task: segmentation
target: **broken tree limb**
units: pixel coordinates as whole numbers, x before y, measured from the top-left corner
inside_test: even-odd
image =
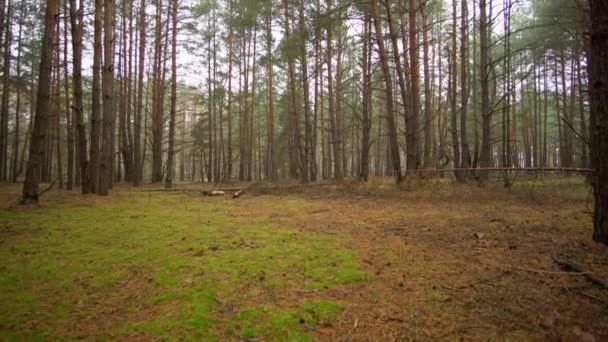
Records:
[[[587,270],[581,265],[563,256],[559,255],[554,255],[552,258],[554,262],[564,269],[572,270],[579,273],[584,276],[590,281],[608,290],[608,280],[605,279],[592,272]]]
[[[243,193],[244,195],[245,190],[246,189],[241,189],[237,191],[233,194],[232,198],[239,198]]]

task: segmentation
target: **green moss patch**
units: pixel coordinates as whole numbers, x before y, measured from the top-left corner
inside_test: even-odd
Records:
[[[222,199],[205,199],[172,194],[138,194],[116,193],[108,200],[86,197],[73,204],[44,208],[18,208],[0,214],[0,334],[10,339],[99,338],[110,338],[140,334],[162,338],[212,340],[222,336],[261,337],[272,340],[308,340],[307,331],[320,322],[329,320],[341,311],[340,306],[334,302],[305,301],[296,304],[298,309],[278,307],[266,293],[292,288],[322,291],[330,287],[363,280],[367,276],[356,260],[356,253],[346,248],[346,238],[275,226],[267,217],[236,217],[226,214],[232,202]],[[85,317],[105,317],[97,320]]]

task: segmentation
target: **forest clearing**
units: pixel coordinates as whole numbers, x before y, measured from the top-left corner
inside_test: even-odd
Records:
[[[81,196],[64,190],[49,190],[39,208],[15,206],[20,187],[2,185],[2,214],[0,218],[0,333],[6,340],[242,340],[293,341],[310,340],[506,340],[603,340],[608,338],[607,292],[581,274],[562,269],[551,258],[561,254],[608,280],[608,259],[602,246],[588,242],[591,219],[588,203],[589,188],[581,177],[538,181],[534,189],[526,182],[516,183],[512,190],[463,185],[455,183],[416,182],[397,192],[392,181],[376,178],[365,184],[356,182],[316,187],[294,187],[294,183],[284,183],[290,190],[251,190],[239,198],[201,196],[201,184],[176,184],[176,191],[166,192],[155,186],[146,186],[141,190],[119,185],[108,197]]]

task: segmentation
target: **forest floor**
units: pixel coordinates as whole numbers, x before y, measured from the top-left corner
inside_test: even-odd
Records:
[[[439,182],[414,182],[396,190],[389,180],[376,179],[365,185],[347,181],[339,185],[268,187],[251,188],[240,198],[200,196],[201,185],[179,184],[177,188],[190,191],[159,192],[160,186],[149,185],[140,190],[118,185],[109,197],[83,196],[63,190],[46,192],[39,207],[17,207],[20,186],[0,184],[0,340],[114,339],[131,340],[243,340],[286,341],[315,340],[337,341],[446,340],[608,340],[608,291],[588,282],[583,275],[560,269],[551,259],[558,252],[608,279],[608,254],[606,248],[592,242],[589,190],[580,179],[532,183],[521,182],[509,190]]]

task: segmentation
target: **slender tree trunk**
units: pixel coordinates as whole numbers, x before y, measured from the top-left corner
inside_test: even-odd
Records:
[[[171,90],[171,94],[169,134],[168,159],[167,160],[167,171],[165,181],[165,188],[170,190],[173,186],[174,152],[174,148],[176,112],[177,88],[177,63],[176,59],[177,53],[177,26],[178,4],[178,0],[173,0],[172,5],[172,46],[171,61],[172,67]]]
[[[146,4],[145,0],[141,0],[139,18],[139,30],[140,36],[139,40],[138,67],[137,100],[134,119],[133,165],[134,163],[133,180],[133,185],[137,187],[141,185],[142,177],[142,169],[143,163],[141,151],[141,130],[143,114],[143,107],[144,95],[143,91],[144,85],[145,58],[146,44]]]
[[[333,148],[334,166],[334,179],[342,179],[343,175],[339,142],[337,122],[336,116],[335,101],[333,92],[334,88],[333,81],[333,35],[334,25],[332,20],[328,20],[328,25],[326,30],[327,34],[327,62],[328,72],[328,99],[329,103],[328,107],[329,115],[329,123],[331,135],[331,144]],[[327,0],[327,8],[330,13],[332,10],[332,0]]]
[[[588,145],[589,143],[587,123],[585,112],[585,85],[583,84],[582,75],[581,68],[582,70],[581,62],[582,56],[579,51],[576,56],[576,63],[577,61],[576,71],[578,94],[578,102],[579,108],[578,108],[580,119],[580,125],[582,141],[581,142],[581,161],[580,166],[584,168],[588,167]]]
[[[451,126],[453,154],[453,164],[455,168],[458,168],[461,164],[460,148],[458,130],[457,94],[458,75],[457,60],[457,25],[458,21],[457,14],[457,1],[454,0],[452,10],[453,13],[452,22],[451,47],[449,55],[449,73],[448,77],[449,81],[449,90],[451,121]],[[457,171],[456,175],[458,179],[461,179],[461,173]]]
[[[461,10],[461,81],[461,119],[460,123],[461,145],[461,168],[470,168],[471,164],[470,150],[469,150],[467,126],[468,102],[469,101],[468,70],[469,53],[468,48],[468,14],[467,1],[463,0]]]
[[[68,3],[66,0],[64,9],[63,46],[63,68],[65,104],[66,122],[67,144],[67,171],[66,190],[73,190],[74,153],[74,136],[73,111],[71,106],[70,91],[68,61],[68,22],[69,14]]]
[[[101,160],[99,167],[99,179],[98,194],[103,196],[107,195],[113,175],[112,170],[112,163],[114,154],[113,146],[114,97],[113,92],[114,70],[114,55],[113,42],[114,38],[113,31],[114,9],[114,0],[104,0],[104,45],[103,82],[103,124]]]
[[[268,5],[267,7],[266,24],[266,32],[267,64],[267,75],[268,79],[267,90],[268,91],[267,98],[267,164],[266,168],[267,172],[267,177],[273,181],[277,178],[275,154],[275,144],[274,140],[275,130],[274,95],[274,78],[272,46],[272,6]]]
[[[99,180],[100,146],[101,124],[101,68],[102,38],[103,0],[95,0],[94,35],[93,79],[92,92],[91,131],[90,172],[90,189],[92,193],[97,193]]]
[[[16,94],[15,119],[15,129],[13,147],[12,174],[12,183],[17,183],[19,175],[21,171],[19,167],[19,162],[20,128],[21,102],[21,91],[20,87],[17,87]],[[16,75],[17,79],[21,79],[22,44],[23,22],[25,8],[25,0],[22,0],[20,5],[21,9],[19,20],[19,25],[17,43],[17,48],[18,50],[16,62]]]
[[[227,139],[227,164],[226,179],[232,179],[232,173],[233,161],[232,152],[232,120],[233,110],[232,103],[233,99],[232,88],[233,56],[234,33],[233,30],[232,22],[229,22],[228,49],[228,84],[227,121],[228,126]],[[233,10],[233,1],[229,0],[229,12],[232,16]],[[270,46],[272,43],[272,36],[266,39],[270,39]],[[269,59],[269,63],[272,68],[272,63]],[[270,51],[269,56],[272,55]],[[270,24],[268,24],[269,28]]]
[[[55,121],[55,138],[54,144],[56,148],[56,175],[55,179],[57,180],[59,189],[63,189],[64,184],[63,181],[62,147],[61,140],[61,102],[60,98],[61,88],[61,74],[60,69],[58,66],[55,70],[55,80],[53,88],[53,113]],[[58,65],[60,61],[60,50],[59,38],[56,44],[55,64]],[[57,24],[57,34],[59,37],[60,22],[58,19]]]
[[[491,162],[491,122],[492,114],[490,109],[489,88],[489,83],[490,67],[489,62],[488,21],[486,9],[487,5],[486,0],[479,0],[480,12],[480,74],[481,80],[480,84],[481,90],[481,104],[482,126],[482,137],[480,159],[480,167],[489,167]],[[487,170],[480,173],[480,181],[486,181],[489,177]]]
[[[367,182],[369,176],[370,162],[371,139],[372,119],[373,118],[371,108],[372,93],[371,86],[371,57],[372,53],[371,28],[371,19],[369,13],[365,13],[364,20],[363,47],[362,66],[363,64],[363,85],[362,90],[363,94],[362,109],[362,120],[361,129],[362,131],[361,140],[360,178]]]
[[[427,2],[423,1],[421,5],[423,42],[423,52],[424,56],[423,59],[424,63],[423,67],[424,77],[424,145],[423,149],[424,159],[424,167],[429,169],[432,165],[432,156],[431,152],[432,138],[432,96],[433,92],[431,88],[431,83],[432,81],[430,73],[430,68],[429,64],[432,59],[429,53],[429,29],[427,7]]]
[[[304,165],[302,179],[305,184],[309,179],[308,171],[313,172],[311,165],[312,155],[311,153],[312,149],[312,135],[310,101],[309,77],[308,70],[307,45],[306,46],[307,36],[307,32],[305,19],[304,6],[305,0],[301,0],[300,3],[299,15],[300,25],[300,56],[301,74],[303,93],[305,128],[304,160],[302,161]]]
[[[418,146],[418,125],[420,114],[420,98],[419,55],[418,31],[416,14],[417,0],[409,0],[409,41],[410,45],[411,79],[411,110],[410,115],[406,129],[407,165],[407,169],[418,169],[419,165]]]
[[[11,52],[12,40],[12,29],[11,25],[12,21],[12,12],[13,2],[12,0],[8,0],[8,3],[6,13],[6,26],[4,46],[3,76],[2,79],[3,86],[0,110],[0,181],[5,181],[8,177],[8,137],[9,105],[10,85],[11,81],[10,76]]]

